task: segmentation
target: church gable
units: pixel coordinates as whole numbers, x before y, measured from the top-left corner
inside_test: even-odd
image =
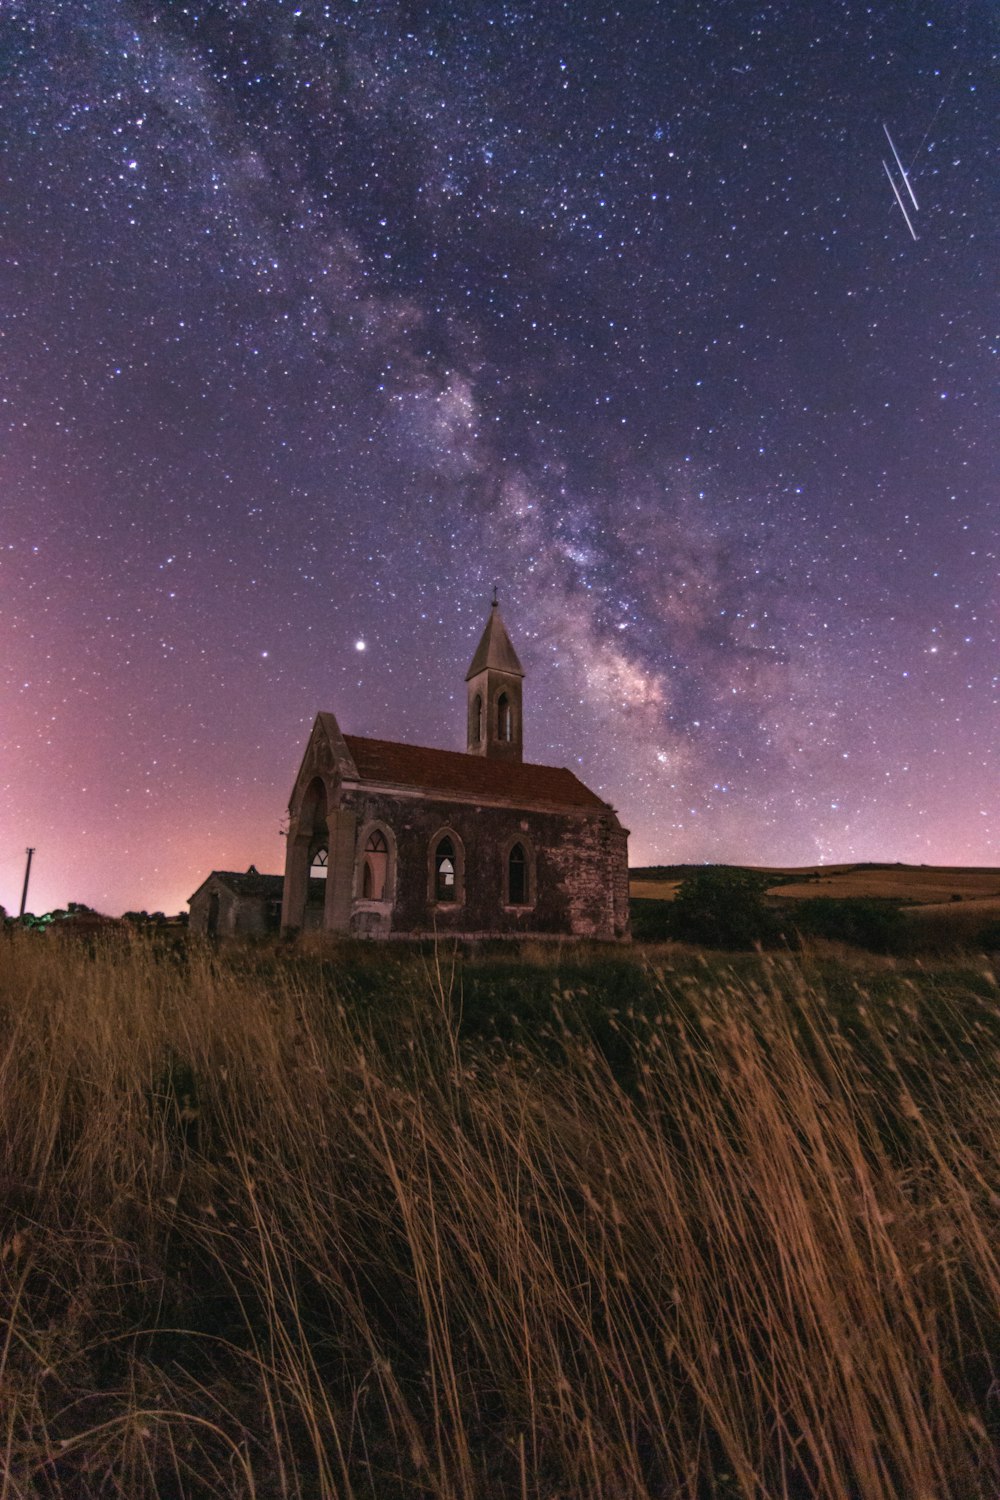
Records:
[[[357,779],[358,770],[334,714],[328,711],[317,713],[291,795],[289,806],[294,811],[310,784],[317,778],[321,778],[330,788],[337,780]]]

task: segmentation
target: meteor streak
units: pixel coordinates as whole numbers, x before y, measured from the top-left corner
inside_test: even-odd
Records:
[[[907,172],[903,165],[888,129],[887,125],[883,121],[883,129],[888,140],[901,176],[915,210],[920,208],[911,185]]]
[[[908,213],[901,196],[897,188],[890,169],[883,158],[882,163],[888,177],[897,201],[902,212],[908,228],[914,241],[918,239]]]

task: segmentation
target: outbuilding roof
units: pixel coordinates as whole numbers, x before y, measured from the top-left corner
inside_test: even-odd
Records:
[[[282,894],[284,877],[280,875],[270,875],[260,874],[252,865],[247,872],[212,871],[199,888],[199,890],[212,879],[219,881],[235,894],[246,897],[266,897],[272,899],[280,898]]]
[[[472,802],[480,798],[502,800],[516,807],[539,805],[586,809],[603,809],[608,806],[568,769],[488,758],[472,754],[347,735],[343,737],[362,780],[456,795]]]

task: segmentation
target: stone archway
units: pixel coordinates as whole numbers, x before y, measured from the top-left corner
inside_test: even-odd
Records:
[[[286,929],[318,928],[324,926],[324,910],[326,898],[326,880],[313,876],[313,863],[325,851],[328,876],[330,841],[327,786],[322,776],[315,776],[305,788],[289,829],[283,899],[282,927]]]

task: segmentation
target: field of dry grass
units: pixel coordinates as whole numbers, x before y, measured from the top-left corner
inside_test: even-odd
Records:
[[[0,1500],[24,1497],[488,1497],[543,1500],[933,1499],[995,1496],[1000,1288],[1000,1015],[995,967],[843,966],[806,957],[712,959],[671,949],[593,954],[570,949],[462,958],[378,951],[331,961],[258,949],[222,952],[120,939],[90,948],[21,932],[0,944]]]
[[[873,867],[864,865],[821,865],[811,867],[762,869],[762,873],[773,875],[776,883],[770,890],[784,899],[809,899],[821,896],[844,898],[887,898],[922,905],[951,903],[955,898],[976,902],[983,917],[1000,912],[1000,870],[898,865]],[[640,871],[632,876],[630,887],[632,898],[671,900],[681,880],[650,878]]]
[[[673,900],[681,880],[668,880],[646,879],[640,877],[630,876],[629,891],[631,899]]]

